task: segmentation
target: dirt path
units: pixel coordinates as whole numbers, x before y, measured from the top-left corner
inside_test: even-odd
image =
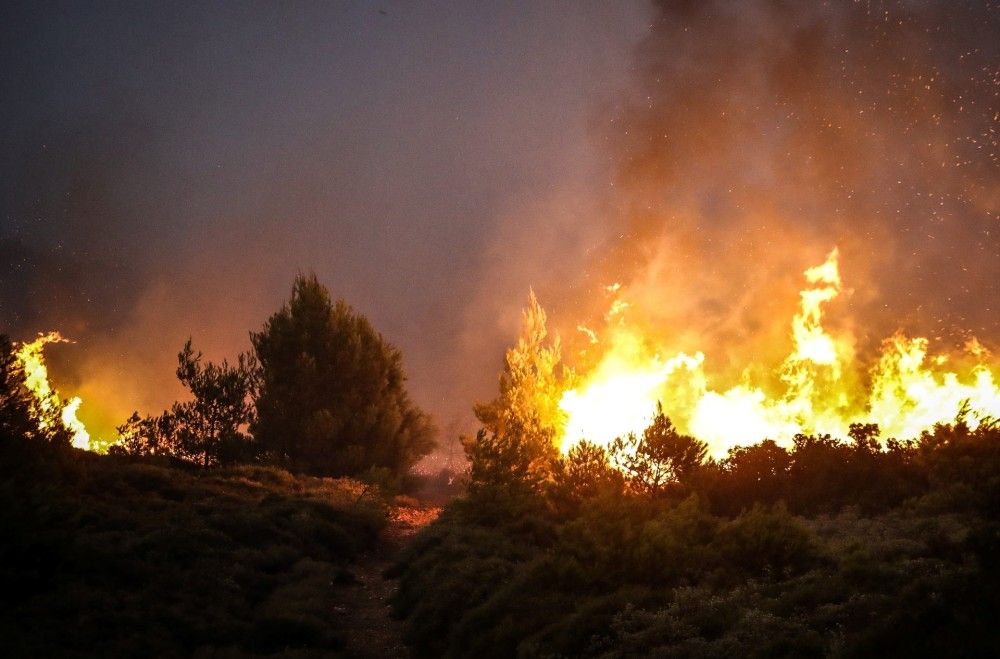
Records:
[[[347,655],[361,659],[404,658],[412,656],[402,640],[402,623],[392,618],[389,602],[395,588],[395,583],[383,577],[384,571],[392,565],[398,553],[408,539],[437,516],[441,509],[435,508],[399,508],[394,511],[383,540],[373,553],[362,558],[354,567],[355,583],[337,589],[340,603],[334,609],[334,613],[343,617],[343,625],[348,632]]]

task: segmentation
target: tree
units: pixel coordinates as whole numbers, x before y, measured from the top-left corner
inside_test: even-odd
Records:
[[[257,374],[255,361],[251,355],[241,353],[235,366],[224,360],[220,366],[210,362],[202,363],[202,353],[194,354],[190,338],[178,356],[177,378],[192,392],[193,400],[174,404],[171,414],[176,421],[177,444],[181,454],[200,461],[204,465],[239,462],[249,454],[250,437],[246,431],[253,419]]]
[[[53,393],[45,406],[27,388],[25,371],[12,342],[6,335],[0,334],[0,439],[24,438],[49,441],[55,444],[70,444],[70,436],[61,419],[63,402]]]
[[[880,434],[880,429],[877,423],[851,423],[849,427],[848,437],[853,441],[855,449],[860,453],[871,455],[877,454],[880,450],[879,438]]]
[[[854,449],[849,445],[826,434],[809,435],[801,434],[794,435],[788,481],[788,504],[797,512],[833,511],[848,501],[854,502],[858,500],[858,480],[855,476],[853,465]]]
[[[462,443],[472,464],[472,482],[476,484],[477,478],[492,479],[518,479],[536,485],[548,479],[559,453],[555,443],[565,419],[558,405],[562,390],[556,370],[560,360],[559,340],[547,341],[546,315],[532,290],[529,295],[528,306],[522,312],[522,325],[516,345],[506,351],[504,369],[499,378],[499,394],[494,400],[474,405],[474,412],[484,429],[473,439],[465,438]]]
[[[203,362],[201,353],[195,353],[190,338],[178,355],[177,377],[193,396],[191,400],[174,403],[170,410],[157,417],[142,418],[135,412],[118,430],[120,439],[113,452],[137,455],[168,455],[198,463],[204,467],[245,461],[252,458],[253,448],[246,430],[253,419],[253,405],[257,384],[257,366],[251,355],[241,353],[236,364]]]
[[[626,438],[616,438],[611,446],[612,460],[625,474],[630,489],[654,496],[664,493],[670,484],[682,482],[703,463],[707,454],[707,444],[692,437],[680,434],[668,417],[663,414],[662,406],[658,404],[656,416],[640,437],[631,432]]]
[[[791,457],[786,449],[780,446],[773,440],[765,439],[756,445],[732,447],[720,465],[723,477],[717,480],[726,487],[718,503],[730,513],[734,513],[759,502],[774,504],[785,496],[788,473],[791,463]]]
[[[411,401],[406,390],[401,353],[378,333],[364,316],[353,311],[342,299],[333,304],[326,288],[312,275],[295,278],[290,301],[268,319],[260,332],[250,334],[260,369],[260,390],[256,405],[257,417],[252,428],[255,438],[274,460],[303,471],[324,475],[356,475],[369,470],[387,470],[398,479],[434,447],[434,429],[429,417]]]
[[[38,432],[38,422],[32,417],[32,396],[25,386],[23,369],[18,362],[11,340],[5,335],[0,335],[0,438],[6,439],[32,436]]]
[[[109,447],[109,454],[116,455],[147,456],[153,455],[178,456],[179,452],[175,439],[174,418],[167,410],[160,416],[150,416],[142,417],[136,410],[124,423],[116,428],[118,435],[118,441]]]
[[[556,474],[557,493],[572,502],[578,502],[604,494],[620,494],[623,486],[623,474],[611,465],[608,451],[602,446],[583,440],[571,447]]]
[[[517,420],[513,420],[498,431],[491,432],[481,428],[474,439],[463,438],[462,443],[470,462],[470,491],[475,492],[485,488],[516,494],[538,491],[548,474],[540,465],[547,464],[550,454],[539,449],[546,444],[547,437],[531,437],[532,430],[519,427]]]

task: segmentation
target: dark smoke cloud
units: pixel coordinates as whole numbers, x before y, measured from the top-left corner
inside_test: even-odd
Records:
[[[968,331],[995,345],[1000,336],[998,310],[1000,287],[1000,99],[1000,13],[995,2],[788,2],[779,0],[715,1],[661,1],[649,33],[636,52],[636,81],[626,110],[615,118],[605,138],[619,165],[615,184],[625,217],[615,245],[597,261],[603,281],[624,280],[650,322],[677,347],[713,349],[736,368],[773,349],[787,347],[788,322],[805,267],[820,263],[834,245],[840,246],[842,274],[852,293],[830,310],[859,336],[862,351],[898,328],[954,341]]]

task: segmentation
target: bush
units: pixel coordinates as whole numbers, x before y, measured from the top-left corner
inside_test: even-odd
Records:
[[[812,534],[792,517],[782,505],[768,508],[756,504],[750,511],[727,523],[720,530],[715,544],[725,564],[739,568],[736,572],[742,577],[747,574],[756,575],[777,572],[787,574],[800,572],[814,565],[819,558],[819,552]]]
[[[696,493],[678,501],[679,488],[655,494],[648,489],[598,488],[601,454],[585,446],[556,470],[550,488],[478,488],[451,503],[435,524],[419,535],[392,574],[401,578],[395,607],[418,651],[429,656],[661,656],[665,657],[930,655],[989,656],[996,654],[1000,583],[998,507],[988,505],[995,493],[995,427],[940,427],[917,446],[891,442],[879,450],[872,426],[858,426],[852,445],[823,437],[801,437],[791,452],[769,444],[733,452],[723,464],[702,466],[686,486]]]
[[[336,600],[338,577],[356,554],[372,549],[384,519],[379,506],[355,500],[352,483],[297,478],[274,468],[243,467],[214,471],[181,471],[153,464],[78,453],[71,462],[76,478],[55,480],[0,478],[0,525],[5,530],[0,552],[0,630],[9,656],[255,656],[294,648],[319,655],[342,647],[345,631],[329,613]]]

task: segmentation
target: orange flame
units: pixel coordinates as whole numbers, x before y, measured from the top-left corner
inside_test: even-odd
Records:
[[[36,341],[21,343],[15,357],[24,370],[26,386],[33,395],[40,410],[45,413],[59,411],[61,423],[71,435],[73,447],[91,450],[90,436],[84,424],[77,417],[77,412],[83,401],[78,397],[74,397],[64,402],[59,396],[57,391],[49,384],[47,367],[44,359],[43,350],[45,345],[51,343],[70,342],[57,332],[50,332],[46,334],[40,334]],[[43,420],[41,422],[43,429],[47,422]]]
[[[658,402],[681,430],[707,442],[714,457],[724,456],[730,447],[772,439],[787,445],[797,433],[825,433],[845,438],[851,422],[877,422],[885,437],[912,438],[936,424],[952,422],[965,409],[967,423],[974,427],[983,419],[1000,417],[1000,391],[996,369],[989,364],[990,354],[975,340],[970,341],[965,351],[975,364],[961,372],[944,369],[950,358],[944,355],[928,358],[928,340],[897,335],[884,342],[880,358],[868,375],[868,386],[857,384],[865,379],[853,357],[854,338],[848,334],[833,336],[823,326],[824,306],[843,292],[836,248],[822,264],[804,272],[808,286],[801,291],[799,309],[791,322],[792,353],[773,371],[785,390],[771,393],[745,376],[742,383],[723,391],[713,390],[704,369],[708,359],[702,352],[665,357],[638,328],[628,326],[622,317],[629,304],[616,300],[607,319],[615,321],[603,342],[604,352],[596,367],[563,394],[559,404],[567,419],[560,443],[563,452],[582,439],[605,445],[618,436],[641,431],[650,421]]]

